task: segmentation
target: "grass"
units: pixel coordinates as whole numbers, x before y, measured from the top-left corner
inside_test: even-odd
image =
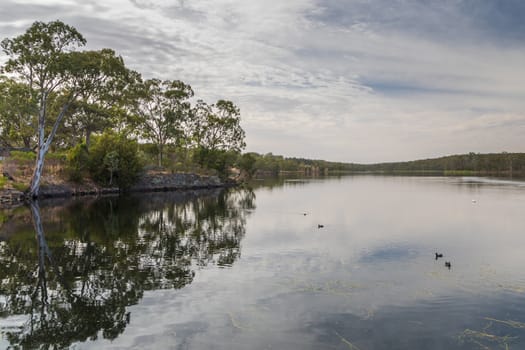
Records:
[[[29,187],[28,184],[20,182],[13,182],[12,186],[17,190],[22,192],[26,191]]]

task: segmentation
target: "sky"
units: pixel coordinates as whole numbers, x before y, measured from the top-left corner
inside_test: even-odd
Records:
[[[212,104],[219,99],[231,99],[241,110],[241,124],[246,132],[247,151],[336,161],[366,163],[409,160],[472,152],[525,152],[525,1],[513,0],[224,0],[0,0],[0,37],[12,37],[21,34],[35,21],[50,21],[58,19],[77,28],[87,38],[87,49],[112,48],[123,57],[128,67],[138,71],[146,78],[178,79],[191,85],[197,97]]]

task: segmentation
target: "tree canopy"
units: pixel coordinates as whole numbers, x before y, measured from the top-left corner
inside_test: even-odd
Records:
[[[162,167],[167,152],[173,154],[179,149],[184,150],[180,155],[181,159],[192,159],[202,148],[210,154],[220,155],[225,152],[239,153],[245,146],[245,135],[240,125],[240,110],[232,101],[220,100],[210,106],[201,99],[192,107],[193,90],[190,85],[179,80],[142,79],[141,74],[127,68],[122,57],[109,47],[99,50],[83,50],[87,40],[75,28],[60,21],[47,22],[34,22],[22,35],[2,40],[1,47],[8,59],[0,69],[0,147],[22,147],[35,150],[36,158],[31,184],[28,193],[31,198],[38,197],[46,156],[50,149],[75,149],[80,144],[84,144],[83,152],[89,152],[92,135],[99,135],[107,131],[127,135],[142,143],[154,145],[156,152],[157,166]],[[106,155],[106,168],[116,169],[118,157]],[[76,162],[77,170],[82,168],[78,163],[83,157],[68,157]],[[82,172],[76,171],[77,178]]]
[[[144,139],[152,142],[156,145],[158,153],[158,167],[162,166],[165,145],[176,141],[183,136],[183,126],[188,117],[188,113],[190,108],[189,98],[193,97],[194,93],[190,86],[181,81],[172,81],[168,80],[162,81],[158,79],[149,79],[140,84],[138,91],[138,97],[135,104],[135,111],[138,117],[140,134]]]

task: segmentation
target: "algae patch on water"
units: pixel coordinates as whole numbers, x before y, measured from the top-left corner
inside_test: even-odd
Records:
[[[461,343],[471,343],[476,345],[483,349],[491,349],[495,346],[500,349],[510,349],[510,345],[519,338],[518,336],[509,334],[501,335],[495,334],[497,333],[501,333],[501,329],[497,332],[489,330],[495,325],[505,326],[508,331],[512,331],[518,329],[525,329],[525,323],[513,320],[501,320],[489,317],[484,317],[484,320],[489,321],[484,328],[480,331],[470,329],[466,329],[457,337]]]
[[[347,339],[342,336],[336,331],[334,331],[334,332],[341,341],[348,346],[349,349],[354,350],[361,350],[358,347],[353,344]]]

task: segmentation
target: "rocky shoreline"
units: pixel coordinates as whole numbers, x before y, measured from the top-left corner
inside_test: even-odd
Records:
[[[232,181],[224,181],[216,176],[206,176],[182,173],[168,174],[158,173],[160,174],[148,174],[141,177],[136,184],[127,190],[129,192],[154,192],[211,188],[215,188],[231,186],[237,184]],[[64,184],[42,185],[39,198],[46,198],[75,197],[89,195],[119,194],[122,191],[116,187],[101,187],[94,184],[82,184],[62,183]],[[20,205],[25,202],[25,197],[23,192],[12,189],[0,190],[0,208]]]

